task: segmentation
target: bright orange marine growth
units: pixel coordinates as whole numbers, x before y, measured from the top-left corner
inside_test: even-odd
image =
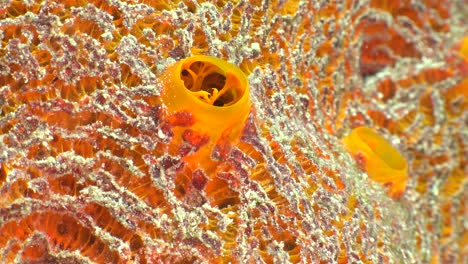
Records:
[[[197,146],[194,155],[188,154],[184,159],[194,168],[203,167],[208,174],[214,165],[211,161],[213,147],[224,148],[228,145],[233,145],[238,141],[242,129],[250,111],[249,88],[247,79],[243,72],[236,66],[220,59],[208,56],[197,55],[183,60],[167,68],[161,80],[164,86],[162,99],[170,115],[169,120],[173,124],[174,137],[171,146],[180,146],[184,143]]]
[[[407,165],[406,161],[398,151],[386,140],[373,130],[367,127],[357,127],[349,135],[343,138],[344,146],[356,160],[361,169],[365,170],[371,179],[384,185],[390,187],[390,195],[393,197],[398,197],[404,192],[407,180]]]
[[[466,60],[468,60],[468,36],[467,36],[461,41],[459,49],[459,54]]]

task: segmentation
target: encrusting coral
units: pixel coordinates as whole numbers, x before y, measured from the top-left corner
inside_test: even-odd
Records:
[[[461,1],[390,1],[372,0],[314,1],[300,0],[278,1],[132,1],[98,0],[32,1],[4,0],[0,8],[0,263],[466,263],[468,256],[467,208],[468,198],[467,170],[468,76],[466,5]],[[350,155],[342,139],[359,127],[367,127],[379,138],[401,155],[407,167],[405,186],[389,196],[385,186],[375,183],[377,169],[361,170],[363,164]]]

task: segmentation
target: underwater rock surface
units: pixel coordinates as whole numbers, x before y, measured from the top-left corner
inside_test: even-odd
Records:
[[[104,0],[27,1],[5,0],[0,6],[0,263],[412,263],[466,263],[468,259],[468,186],[467,182],[468,102],[468,8],[465,1],[274,1],[126,1]],[[198,103],[174,112],[163,98],[172,86],[162,78],[179,61],[195,55],[214,56],[239,67],[248,78],[250,102],[248,116],[227,114],[213,120],[213,125],[201,125]],[[374,129],[400,153],[408,165],[406,188],[398,198],[388,196],[388,186],[378,184],[361,169],[362,165],[344,149],[342,138],[361,125]],[[213,104],[202,111],[215,112],[236,102],[243,90],[238,87],[241,79],[216,68],[199,95],[203,101]],[[179,73],[187,89],[194,87],[197,65]],[[213,99],[225,84],[233,84],[230,95],[217,102]],[[217,121],[236,124],[218,130]]]

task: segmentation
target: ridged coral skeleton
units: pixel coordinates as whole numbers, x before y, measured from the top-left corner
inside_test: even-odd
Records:
[[[205,1],[122,1],[106,0],[28,1],[6,0],[0,8],[0,263],[229,263],[465,263],[468,258],[468,193],[467,174],[468,110],[467,5],[462,1]],[[165,82],[160,79],[172,64],[194,55],[210,55],[239,66],[248,77],[251,106],[249,114],[235,140],[218,141],[206,161],[211,166],[196,166],[185,157],[195,157],[212,134],[199,132],[191,111],[171,112],[164,102]],[[341,139],[359,125],[370,127],[387,139],[402,155],[408,163],[408,185],[398,200],[388,196],[384,187],[373,182],[344,149]],[[200,96],[203,101],[215,105],[214,90]]]

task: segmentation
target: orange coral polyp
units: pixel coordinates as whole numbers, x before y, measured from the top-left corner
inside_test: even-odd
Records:
[[[371,179],[384,185],[390,187],[390,195],[393,197],[398,197],[404,192],[407,180],[407,165],[406,161],[402,156],[388,141],[371,129],[367,127],[357,127],[349,135],[343,138],[343,143],[348,151],[358,162],[367,173]]]

